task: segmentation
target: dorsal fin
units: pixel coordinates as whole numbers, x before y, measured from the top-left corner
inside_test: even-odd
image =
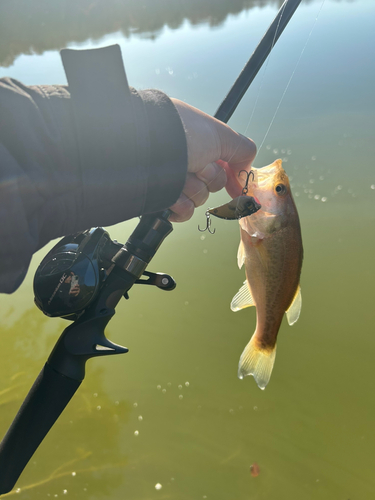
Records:
[[[230,306],[231,310],[235,312],[247,307],[254,306],[255,306],[255,304],[251,294],[246,280],[244,284],[233,298]]]
[[[286,314],[289,325],[293,325],[299,318],[302,304],[301,289],[300,285],[299,284],[296,293],[290,306],[286,312]]]

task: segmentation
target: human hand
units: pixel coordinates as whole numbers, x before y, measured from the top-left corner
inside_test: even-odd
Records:
[[[191,218],[196,207],[203,205],[206,201],[210,192],[216,192],[226,186],[231,197],[238,196],[231,186],[239,184],[237,180],[238,173],[242,170],[249,171],[256,154],[256,147],[253,141],[237,133],[227,125],[199,110],[179,100],[171,98],[179,114],[185,130],[188,155],[188,171],[184,189],[176,203],[170,208],[173,213],[168,220],[172,222],[182,222]]]

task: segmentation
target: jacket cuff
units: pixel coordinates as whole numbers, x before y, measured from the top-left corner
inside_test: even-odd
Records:
[[[144,213],[155,212],[169,207],[175,203],[181,193],[185,183],[187,168],[187,146],[184,128],[178,112],[172,102],[163,92],[156,90],[144,90],[138,92],[142,100],[146,111],[148,122],[150,146],[150,165]]]
[[[82,178],[82,196],[80,226],[109,225],[137,216],[162,210],[172,205],[181,193],[185,181],[187,166],[187,148],[184,130],[177,111],[168,97],[160,91],[145,91],[138,93],[128,86],[119,46],[112,46],[99,49],[80,51],[65,49],[61,53],[72,99],[79,147]]]

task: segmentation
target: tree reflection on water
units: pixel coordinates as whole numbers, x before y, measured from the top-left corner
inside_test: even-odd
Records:
[[[98,39],[108,34],[120,31],[126,37],[133,35],[154,39],[159,35],[164,26],[174,29],[179,28],[186,19],[193,25],[206,24],[212,27],[216,27],[223,23],[227,17],[255,7],[273,6],[277,8],[282,4],[282,0],[129,0],[61,0],[57,1],[45,0],[2,0],[0,4],[0,66],[7,67],[11,66],[20,54],[40,54],[48,50],[58,50],[73,42],[81,43],[89,39]],[[315,0],[304,0],[309,3]]]

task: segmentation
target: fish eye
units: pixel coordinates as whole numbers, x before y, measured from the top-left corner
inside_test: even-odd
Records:
[[[286,193],[286,186],[283,184],[278,184],[275,188],[275,190],[278,195],[282,195]]]

